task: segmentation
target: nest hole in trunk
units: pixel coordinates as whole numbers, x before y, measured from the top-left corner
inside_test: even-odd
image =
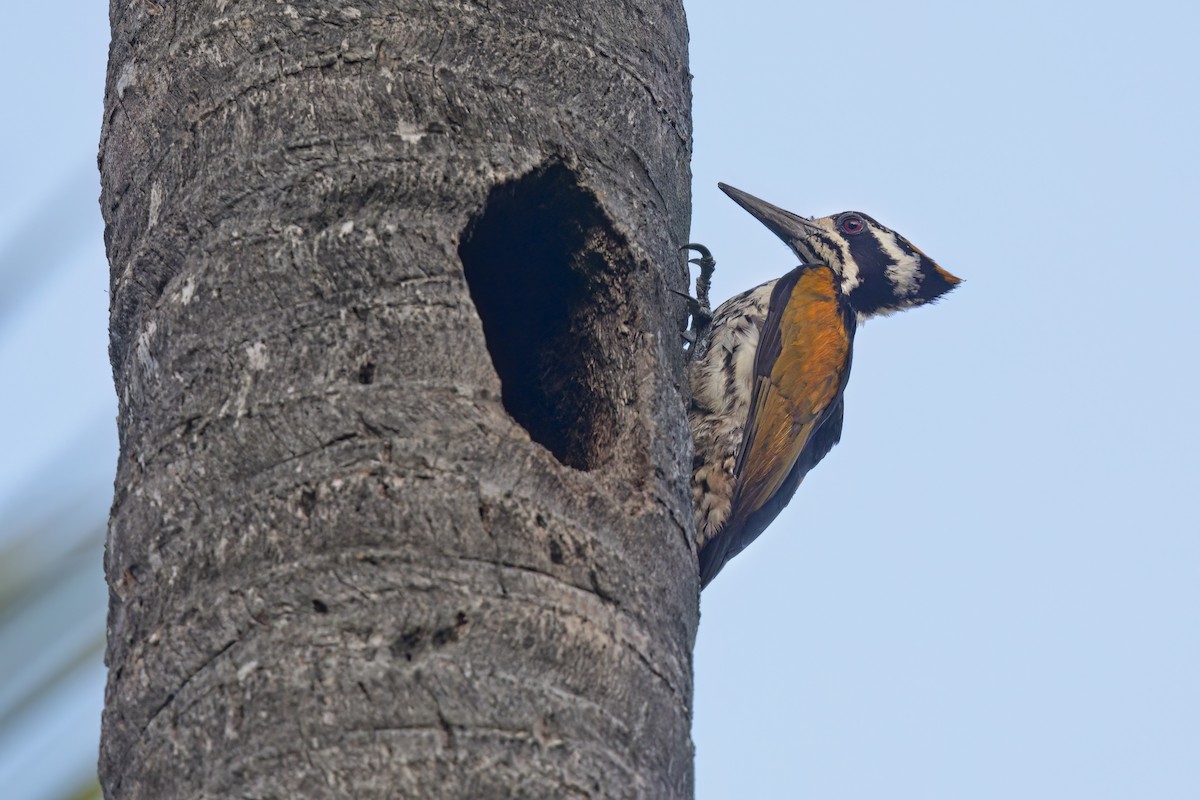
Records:
[[[633,262],[625,238],[616,232],[594,196],[564,164],[554,163],[492,188],[481,212],[466,227],[458,250],[470,292],[480,318],[491,358],[501,382],[503,403],[510,416],[564,465],[588,471],[606,462],[619,435],[619,409],[633,394],[628,366],[621,354],[629,352],[630,306],[622,294],[629,283],[622,278]]]

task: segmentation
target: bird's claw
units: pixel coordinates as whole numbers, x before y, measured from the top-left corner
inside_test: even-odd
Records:
[[[692,319],[690,329],[683,334],[684,341],[688,343],[688,352],[692,353],[707,333],[712,317],[709,299],[709,290],[712,275],[715,269],[716,262],[708,248],[698,243],[688,243],[679,248],[682,251],[693,250],[701,257],[689,259],[688,263],[697,265],[700,269],[695,283],[696,298],[681,292],[674,292],[686,299],[688,311]]]
[[[700,301],[685,292],[681,292],[673,289],[670,292],[684,299],[689,313],[694,316],[703,312]]]
[[[716,262],[708,248],[698,243],[689,243],[680,247],[680,251],[689,250],[693,250],[699,253],[701,257],[697,258],[689,259],[688,263],[695,264],[701,268],[702,272],[707,270],[710,276],[715,266]]]

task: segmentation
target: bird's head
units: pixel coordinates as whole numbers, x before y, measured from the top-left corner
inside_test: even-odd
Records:
[[[904,237],[863,213],[852,211],[814,219],[804,218],[723,183],[718,187],[778,236],[806,263],[826,264],[840,277],[842,291],[860,321],[931,302],[955,287],[961,280],[943,269]]]

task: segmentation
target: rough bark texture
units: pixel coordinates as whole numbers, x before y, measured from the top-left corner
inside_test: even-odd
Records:
[[[691,660],[698,594],[687,485],[688,446],[677,330],[683,306],[666,291],[686,285],[680,246],[689,224],[690,103],[684,16],[679,0],[323,3],[115,1],[101,155],[106,240],[112,271],[111,352],[120,407],[121,452],[105,564],[111,591],[101,778],[108,798],[251,797],[690,797]]]

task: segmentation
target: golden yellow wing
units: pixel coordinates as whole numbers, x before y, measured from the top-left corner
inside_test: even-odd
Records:
[[[745,431],[734,472],[736,484],[728,522],[701,552],[701,582],[706,585],[727,562],[761,533],[790,499],[804,474],[834,445],[840,432],[840,399],[850,368],[855,319],[840,296],[836,276],[827,266],[802,265],[777,283],[755,355],[755,382]],[[836,411],[836,422],[829,418]]]

